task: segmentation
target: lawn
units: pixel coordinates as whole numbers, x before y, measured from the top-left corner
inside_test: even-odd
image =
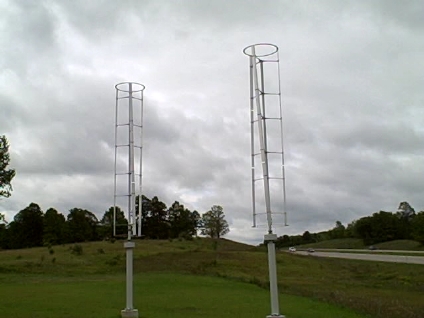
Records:
[[[180,274],[162,273],[138,274],[135,278],[135,307],[139,310],[140,318],[158,317],[163,318],[182,318],[193,317],[214,318],[218,316],[223,318],[244,317],[265,317],[269,312],[269,295],[267,291],[254,285],[215,277],[206,277]],[[22,277],[11,275],[7,277],[3,274],[1,278],[0,293],[2,297],[0,304],[1,317],[28,318],[79,318],[83,317],[98,318],[116,318],[120,316],[120,311],[125,303],[125,279],[124,275],[102,276],[97,275],[85,277],[71,278],[40,276],[39,275]],[[287,318],[326,318],[330,317],[347,318],[362,318],[366,316],[357,314],[347,309],[302,297],[286,295],[281,295],[282,311]]]
[[[27,314],[20,317],[35,317],[35,310],[50,311],[44,303],[55,305],[50,301],[57,295],[63,301],[58,301],[64,315],[66,310],[71,313],[81,309],[86,317],[94,317],[91,310],[101,312],[103,317],[110,317],[109,309],[118,310],[125,305],[124,294],[125,253],[122,242],[95,242],[20,250],[0,251],[0,293],[3,300],[0,304],[0,313],[26,309]],[[277,254],[279,290],[282,295],[282,312],[289,317],[305,317],[308,308],[319,308],[313,313],[315,317],[322,312],[327,313],[327,317],[341,317],[332,314],[317,305],[343,307],[378,318],[424,318],[424,305],[422,298],[424,291],[424,265],[402,264],[310,257],[283,252]],[[135,290],[140,301],[151,296],[155,299],[152,303],[135,303],[143,316],[149,313],[149,306],[159,303],[161,308],[173,305],[168,301],[161,303],[167,292],[172,292],[173,284],[152,284],[162,275],[178,275],[199,282],[210,279],[230,284],[221,291],[210,289],[208,297],[231,311],[231,302],[226,303],[226,299],[232,299],[226,292],[241,294],[246,300],[237,301],[238,306],[250,306],[249,296],[243,290],[257,289],[257,299],[265,298],[263,309],[257,304],[260,315],[269,314],[268,269],[265,249],[220,239],[218,247],[209,239],[195,239],[191,241],[153,241],[145,240],[137,241],[134,253],[134,270],[137,282]],[[297,304],[292,295],[313,302],[310,306],[305,303]],[[181,293],[180,283],[176,284],[176,294],[168,297],[177,299]],[[194,289],[195,299],[202,300],[201,291]],[[195,306],[190,302],[177,301],[186,307]],[[200,307],[207,308],[213,304],[201,303]],[[256,311],[249,308],[246,317]],[[199,315],[193,311],[188,317]]]
[[[323,249],[363,249],[368,250],[369,246],[365,245],[364,244],[362,239],[348,238],[341,239],[337,239],[329,240],[313,243],[300,245],[295,247],[302,249],[310,248]],[[424,246],[419,243],[420,242],[409,240],[395,240],[393,241],[385,242],[372,245],[381,250],[397,250],[420,251],[424,251]]]

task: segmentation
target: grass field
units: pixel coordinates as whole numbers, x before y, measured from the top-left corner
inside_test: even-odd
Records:
[[[307,244],[296,246],[299,248],[311,248],[342,249],[368,249],[369,246],[364,245],[363,241],[361,239],[349,238],[345,238],[343,239],[336,239]],[[397,250],[420,251],[424,251],[424,246],[419,243],[420,242],[409,240],[397,240],[393,241],[374,244],[375,247],[381,250]]]
[[[155,314],[155,309],[148,309],[156,303],[166,311],[171,311],[172,303],[170,299],[179,298],[171,293],[181,294],[181,287],[193,281],[199,282],[199,288],[207,288],[201,292],[193,288],[192,293],[199,296],[203,293],[226,309],[218,313],[212,303],[203,302],[193,305],[191,297],[184,297],[174,305],[181,306],[184,317],[210,317],[205,313],[195,312],[201,309],[214,311],[222,317],[225,311],[237,310],[224,300],[231,299],[226,290],[242,296],[234,301],[240,308],[246,308],[247,315],[235,314],[231,317],[253,317],[269,314],[267,256],[264,249],[224,240],[220,241],[217,252],[213,247],[213,241],[206,239],[196,239],[192,241],[136,241],[134,267],[137,283],[135,289],[138,299],[153,299],[148,303],[135,303],[143,317],[169,317],[164,314]],[[23,306],[27,313],[5,315],[5,317],[42,317],[30,315],[34,308],[43,312],[43,318],[50,311],[56,312],[55,317],[91,317],[98,312],[104,317],[119,317],[116,313],[124,304],[124,288],[125,256],[122,242],[95,242],[81,244],[82,254],[75,253],[75,246],[71,245],[23,250],[0,251],[0,295],[9,302],[0,301],[0,313],[9,313],[15,307]],[[316,317],[351,317],[349,311],[332,312],[338,308],[344,307],[372,317],[399,318],[424,318],[424,306],[422,298],[424,290],[424,267],[419,265],[382,263],[308,257],[279,252],[277,256],[278,273],[282,312],[288,317],[309,317],[306,308]],[[81,311],[78,316],[57,315],[76,304]],[[258,306],[259,313],[250,308],[249,293],[262,300]],[[51,309],[49,300],[57,296],[60,309]],[[222,287],[222,291],[208,289],[208,285],[215,286],[213,282]],[[175,280],[175,289],[172,284],[159,282]],[[313,303],[298,303],[306,298]],[[318,301],[326,302],[323,308]],[[188,279],[185,284],[181,278]],[[161,304],[164,299],[168,305]]]
[[[296,247],[303,248],[318,248],[339,249],[362,249],[366,248],[364,245],[363,240],[359,239],[349,238],[346,238],[342,239],[336,239],[307,244],[301,245]]]
[[[141,318],[157,317],[166,318],[178,318],[195,317],[214,318],[218,316],[223,318],[244,317],[265,317],[269,312],[269,296],[267,291],[251,284],[226,280],[222,278],[165,273],[154,274],[150,273],[140,274],[136,275],[134,284],[135,296],[135,306],[139,311]],[[77,279],[58,277],[42,278],[35,276],[26,277],[25,283],[21,278],[16,276],[1,285],[2,299],[0,306],[1,317],[28,318],[79,318],[83,317],[98,318],[116,318],[120,316],[119,311],[125,303],[125,278],[122,274],[113,276],[81,277]],[[356,318],[365,317],[348,310],[306,298],[288,295],[281,295],[281,303],[287,318],[324,318],[333,317]]]

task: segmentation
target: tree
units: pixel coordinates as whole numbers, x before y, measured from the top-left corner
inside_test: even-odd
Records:
[[[355,232],[358,236],[358,237],[363,239],[366,245],[399,239],[402,239],[402,225],[401,221],[398,216],[390,212],[381,211],[372,215],[373,216],[364,217],[355,222]]]
[[[278,237],[276,242],[275,244],[277,248],[279,248],[291,246],[291,240],[289,236],[288,235],[285,235]]]
[[[213,205],[210,210],[202,215],[201,224],[201,234],[206,235],[212,238],[219,238],[223,236],[229,232],[229,227],[227,222],[225,219],[225,215],[221,206],[217,205]]]
[[[370,216],[366,216],[368,217],[363,217],[356,221],[355,220],[354,232],[356,237],[362,239],[364,242],[364,244],[370,244],[374,243],[373,240],[372,221],[372,217]]]
[[[416,215],[412,221],[412,237],[417,241],[424,245],[424,211],[421,211]]]
[[[345,234],[345,227],[340,221],[336,221],[336,223],[335,227],[331,230],[330,229],[329,234],[331,238],[332,239],[337,239],[344,238]]]
[[[100,233],[99,233],[102,238],[111,237],[113,236],[114,214],[114,208],[112,205],[104,214],[100,222],[101,227],[100,228]],[[115,217],[116,235],[123,235],[127,234],[128,230],[128,222],[123,211],[117,205],[115,208]]]
[[[143,235],[151,239],[165,239],[169,238],[169,229],[168,212],[166,204],[159,200],[157,196],[153,197],[151,200],[142,195],[142,235]],[[138,211],[139,197],[136,197],[136,211]]]
[[[73,208],[68,215],[67,218],[68,229],[70,238],[70,242],[76,242],[93,241],[97,239],[97,228],[98,220],[95,215],[91,212],[87,210],[78,208]]]
[[[7,222],[4,214],[0,213],[0,223],[2,223],[6,225],[9,223]]]
[[[400,221],[400,234],[402,239],[410,239],[412,238],[411,234],[412,230],[411,228],[414,217],[415,218],[416,214],[414,209],[409,203],[405,201],[400,203],[397,211],[396,214]]]
[[[312,236],[310,232],[309,231],[305,231],[302,236],[302,240],[303,244],[313,243],[312,242],[314,241]]]
[[[66,227],[66,221],[64,215],[60,213],[54,208],[49,208],[44,215],[44,229],[43,238],[44,244],[50,244],[54,245],[61,244],[65,243],[67,238]]]
[[[415,216],[415,211],[413,207],[407,202],[405,201],[406,202],[401,202],[399,205],[398,210],[396,214],[401,218],[409,220]]]
[[[176,238],[182,236],[186,238],[190,238],[197,234],[197,230],[199,222],[200,216],[198,212],[196,211],[191,212],[191,211],[187,209],[177,201],[175,201],[168,210],[168,219],[170,227],[170,238]]]
[[[43,213],[39,206],[35,203],[31,203],[29,206],[22,210],[14,216],[14,221],[10,223],[8,228],[9,234],[9,240],[11,248],[26,248],[31,247],[42,246],[43,242]]]
[[[15,174],[15,169],[6,169],[9,164],[10,160],[9,150],[9,146],[7,138],[3,134],[0,138],[0,197],[10,197],[12,189],[11,182]]]
[[[6,227],[8,223],[4,219],[4,215],[3,217],[3,223],[0,222],[0,250],[2,249],[6,249],[10,248],[9,245],[9,241],[8,236],[9,232],[7,227]],[[3,214],[0,214],[0,219],[2,215]]]

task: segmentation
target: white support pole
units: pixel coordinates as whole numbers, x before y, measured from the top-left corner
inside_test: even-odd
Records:
[[[264,236],[264,241],[267,242],[268,256],[269,277],[270,289],[271,313],[267,318],[283,318],[286,316],[280,315],[279,304],[278,290],[276,261],[275,244],[274,242],[278,239],[276,234],[268,234]]]
[[[138,318],[138,310],[133,308],[133,251],[135,246],[135,242],[128,241],[124,243],[124,247],[126,251],[126,308],[121,311],[121,318]]]

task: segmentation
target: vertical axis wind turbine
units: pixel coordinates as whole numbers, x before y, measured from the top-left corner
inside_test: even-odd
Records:
[[[251,136],[251,158],[253,225],[255,228],[260,222],[260,217],[265,215],[268,233],[264,235],[264,240],[267,244],[271,303],[271,314],[266,318],[285,318],[280,313],[279,306],[275,246],[277,235],[273,233],[274,218],[283,217],[283,224],[287,226],[286,209],[285,170],[284,156],[282,110],[281,102],[280,73],[278,47],[272,44],[264,43],[247,46],[243,51],[249,58],[250,76],[250,102]],[[256,169],[256,162],[260,160],[261,169]],[[261,210],[266,212],[258,212],[257,206]]]
[[[121,311],[122,318],[138,318],[138,310],[133,308],[133,252],[135,244],[132,240],[132,236],[141,236],[142,181],[142,154],[143,120],[143,93],[145,86],[141,84],[133,82],[126,82],[115,85],[116,93],[115,126],[115,157],[114,180],[113,236],[117,236],[116,229],[120,225],[117,221],[117,202],[127,204],[127,241],[123,244],[126,251],[126,305],[125,309]],[[136,211],[136,198],[139,197],[138,211]],[[122,188],[127,191],[117,191]],[[134,164],[138,161],[138,165]]]

